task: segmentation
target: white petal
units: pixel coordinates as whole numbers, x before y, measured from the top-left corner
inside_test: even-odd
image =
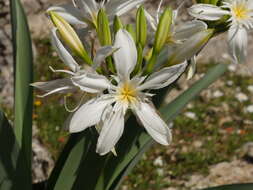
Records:
[[[105,46],[103,47],[102,47],[99,49],[98,50],[96,53],[96,55],[93,61],[94,63],[93,68],[95,68],[95,69],[101,65],[102,61],[104,61],[106,57],[110,56],[114,52],[118,49],[116,48],[115,48],[112,46]]]
[[[188,9],[188,13],[192,16],[199,19],[213,21],[218,20],[225,15],[229,15],[229,12],[222,9],[221,8],[214,5],[208,4],[197,4],[195,5],[194,5]]]
[[[146,0],[110,0],[105,6],[107,11],[110,15],[109,16],[111,17],[115,15],[121,16],[122,15],[125,13],[129,12],[131,10],[144,2]]]
[[[229,51],[235,63],[243,63],[246,61],[247,51],[247,42],[248,44],[247,32],[245,28],[241,27],[231,27],[228,32],[228,39]]]
[[[194,21],[189,21],[182,24],[176,27],[175,32],[174,38],[177,40],[183,40],[187,39],[192,36],[198,32],[202,31],[206,29],[207,29],[207,24],[204,22],[197,20],[192,20]]]
[[[74,0],[75,3],[77,7],[81,10],[82,14],[85,18],[86,20],[90,20],[94,19],[94,15],[95,17],[98,12],[98,10],[97,3],[94,1],[96,0]]]
[[[111,151],[114,147],[122,135],[123,134],[124,126],[124,109],[120,104],[116,103],[112,111],[109,116],[105,121],[98,139],[97,146],[97,150],[96,150],[100,155],[104,155]]]
[[[168,145],[171,141],[172,137],[171,136],[171,132],[168,126],[167,125],[160,117],[156,112],[156,110],[150,105],[148,103],[140,102],[140,104],[133,109],[134,112],[145,128],[152,138],[158,142],[159,143],[164,145]]]
[[[98,123],[99,123],[106,108],[108,105],[110,108],[110,104],[113,102],[112,98],[104,96],[99,97],[101,98],[96,98],[92,99],[86,103],[81,106],[73,115],[70,119],[68,123],[69,123],[69,126],[68,126],[70,133],[74,133],[79,132],[86,129],[86,128],[97,124]]]
[[[72,5],[71,4],[67,4],[65,5],[56,6],[50,7],[47,11],[47,12],[52,11],[56,12],[58,14],[62,17],[69,23],[75,25],[75,24],[82,25],[85,27],[88,25],[83,21],[83,16],[82,18],[81,12]]]
[[[158,23],[156,21],[152,15],[150,14],[145,10],[144,10],[146,18],[153,30],[156,31]]]
[[[42,97],[56,93],[60,93],[58,92],[64,93],[72,91],[76,88],[73,84],[70,79],[67,78],[63,79],[59,79],[51,81],[45,82],[35,82],[30,85],[41,90],[47,92],[47,93],[39,97]]]
[[[101,92],[106,89],[110,88],[111,84],[107,78],[105,76],[94,73],[86,73],[79,76],[76,76],[72,77],[72,80],[73,84],[77,86],[82,90],[86,92],[93,93],[97,93]]]
[[[53,29],[52,30],[52,36],[51,38],[52,44],[55,48],[55,49],[57,52],[62,61],[73,71],[76,72],[80,69],[80,67],[77,63],[73,58],[71,55],[65,48],[57,36],[56,31],[57,29],[55,28]]]
[[[114,47],[120,49],[113,54],[113,55],[118,75],[122,80],[122,78],[124,79],[128,78],[135,67],[137,60],[137,52],[136,48],[135,43],[130,34],[125,30],[119,30],[116,35]]]
[[[184,62],[186,60],[187,60],[191,59],[191,57],[198,53],[199,50],[207,43],[209,39],[213,34],[213,30],[206,29],[208,30],[204,30],[197,33],[188,39],[183,43],[177,46],[173,53],[170,54],[168,58],[170,64],[176,64]]]
[[[192,78],[194,75],[196,71],[196,56],[193,56],[191,60],[190,61],[189,69],[187,75],[187,80],[193,79]]]
[[[158,89],[163,88],[174,82],[185,70],[187,65],[187,63],[184,63],[176,65],[170,67],[166,67],[159,71],[154,73],[150,76],[147,79],[142,85],[138,87],[138,90],[153,89]]]

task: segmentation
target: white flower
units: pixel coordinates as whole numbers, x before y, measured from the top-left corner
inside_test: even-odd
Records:
[[[197,4],[188,9],[189,14],[196,18],[204,20],[215,21],[220,19],[226,15],[231,16],[228,20],[230,27],[228,33],[228,37],[229,51],[231,55],[234,62],[239,63],[245,62],[246,57],[247,53],[247,45],[248,41],[247,36],[247,30],[253,29],[253,0],[228,0],[223,2],[223,6],[219,7],[214,5],[204,4]]]
[[[248,105],[250,106],[246,107],[245,111],[249,113],[253,113],[253,105]]]
[[[143,125],[149,134],[159,143],[167,146],[171,140],[171,133],[170,129],[164,121],[162,120],[150,101],[151,94],[147,92],[147,90],[154,89],[159,89],[167,86],[176,80],[184,71],[187,65],[186,63],[176,65],[171,67],[167,67],[146,77],[137,76],[131,77],[130,76],[136,65],[137,59],[137,52],[135,44],[130,34],[124,30],[119,30],[116,35],[114,46],[120,48],[113,55],[115,65],[117,72],[117,76],[114,76],[113,79],[105,81],[102,83],[94,77],[93,80],[86,80],[88,74],[78,77],[73,77],[72,80],[74,84],[84,91],[88,88],[96,88],[96,89],[104,92],[97,97],[92,99],[83,105],[75,112],[70,120],[69,127],[69,131],[73,133],[79,132],[97,124],[101,125],[101,130],[97,145],[97,151],[101,156],[111,151],[123,133],[125,119],[123,119],[128,109],[132,110],[132,111]],[[104,76],[96,74],[97,78],[104,77]]]
[[[170,33],[168,37],[168,43],[173,44],[181,44],[181,43],[195,34],[199,32],[207,29],[207,25],[204,22],[196,20],[190,21],[183,23],[177,23],[178,12],[181,7],[182,7],[183,3],[177,9],[173,11],[172,25],[170,28]],[[161,7],[163,0],[161,0],[159,6],[157,10],[156,16],[151,15],[151,14],[146,11],[145,12],[146,17],[153,31],[156,31],[159,23],[161,12],[162,14]]]
[[[243,102],[248,101],[248,96],[246,94],[242,93],[237,93],[239,94],[235,94],[237,95],[235,96],[238,101]]]
[[[118,16],[122,15],[137,6],[144,2],[146,0],[103,0],[99,1],[93,0],[73,0],[74,5],[68,4],[58,6],[54,6],[49,8],[48,11],[52,11],[56,12],[71,24],[80,24],[85,26],[90,25],[96,26],[97,15],[100,9],[102,8],[106,9],[107,12],[110,20],[112,20],[115,15],[119,15]]]
[[[61,72],[65,73],[69,75],[69,77],[55,80],[47,82],[36,82],[31,85],[47,93],[43,94],[38,97],[44,97],[56,93],[65,93],[74,91],[78,89],[78,88],[73,81],[82,82],[90,83],[91,81],[95,80],[100,82],[98,86],[91,86],[87,85],[81,89],[91,93],[99,93],[101,85],[107,85],[107,80],[104,76],[96,74],[95,68],[99,66],[104,59],[115,51],[115,48],[111,46],[105,46],[99,49],[98,50],[93,60],[94,68],[90,68],[86,66],[91,72],[88,73],[87,71],[82,69],[69,52],[63,45],[59,39],[57,35],[57,30],[55,27],[52,31],[52,36],[51,40],[53,45],[59,56],[65,65],[71,69],[71,71],[67,70],[54,70],[51,66],[50,69],[54,72]],[[80,75],[82,80],[80,81]]]

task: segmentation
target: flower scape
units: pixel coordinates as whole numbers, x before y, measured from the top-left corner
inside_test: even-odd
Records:
[[[229,28],[228,34],[229,49],[233,61],[237,63],[245,61],[247,41],[246,30],[253,28],[252,11],[253,5],[251,1],[243,0],[237,0],[225,1],[220,7],[207,4],[197,4],[188,9],[189,13],[197,19],[183,23],[178,21],[177,15],[180,9],[172,10],[169,6],[162,10],[163,1],[161,1],[155,16],[147,12],[142,5],[146,0],[109,0],[105,1],[85,0],[74,0],[72,4],[50,7],[47,12],[54,26],[52,30],[52,43],[62,61],[69,70],[49,68],[53,71],[63,73],[67,77],[47,82],[36,82],[31,85],[45,92],[40,98],[57,93],[65,94],[80,91],[84,94],[89,94],[90,99],[84,102],[81,98],[79,105],[73,110],[68,119],[68,129],[70,133],[77,133],[95,126],[99,135],[97,142],[96,153],[104,155],[112,151],[123,134],[126,120],[130,114],[134,114],[150,136],[157,142],[163,145],[169,145],[172,139],[171,129],[158,112],[152,102],[152,97],[159,93],[159,89],[166,88],[177,81],[184,73],[188,74],[188,80],[194,75],[196,65],[195,58],[210,38],[219,32],[216,28],[210,28],[206,21],[215,21],[225,18]],[[119,17],[137,7],[136,24],[124,24]],[[166,61],[160,62],[158,57],[166,53]],[[92,39],[87,42],[87,38]],[[149,34],[148,29],[152,30]]]

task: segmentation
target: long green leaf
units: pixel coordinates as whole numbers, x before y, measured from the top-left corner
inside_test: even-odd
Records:
[[[3,190],[8,190],[10,189],[15,190],[19,190],[21,186],[23,190],[24,189],[29,189],[30,187],[29,181],[26,178],[23,174],[27,167],[26,163],[20,149],[12,128],[9,123],[7,119],[1,111],[0,112],[0,189]]]
[[[203,189],[204,190],[253,190],[253,183],[249,183],[251,184],[239,184],[227,185],[215,187]]]
[[[26,17],[23,9],[21,4],[19,0],[10,0],[11,4],[12,31],[14,55],[14,63],[15,85],[15,114],[14,129],[17,140],[25,157],[28,167],[29,167],[27,172],[24,171],[23,175],[27,175],[27,180],[31,182],[31,159],[32,155],[31,151],[32,127],[32,110],[33,102],[32,89],[29,84],[32,83],[33,77],[33,61],[31,39]]]
[[[161,109],[160,108],[161,115],[162,114],[164,119],[168,122],[171,122],[180,112],[185,106],[188,103],[195,97],[204,89],[206,88],[220,77],[227,69],[228,65],[224,64],[219,64],[210,70],[203,78],[198,81],[173,101],[166,106]],[[119,167],[119,166],[115,169],[114,174],[111,178],[109,184],[110,188],[108,189],[113,190],[115,190],[119,188],[120,184],[125,176],[128,175],[131,170],[137,163],[140,160],[141,156],[145,151],[148,148],[152,145],[152,141],[150,137],[149,136],[145,139],[138,139],[137,141],[144,146],[140,146],[137,152],[139,153],[132,155],[133,159],[129,161],[124,162],[125,166],[125,168]],[[116,179],[114,178],[115,174],[115,173],[119,175]],[[120,174],[118,174],[120,169],[121,170]],[[116,180],[112,183],[113,182],[111,181],[115,179]]]

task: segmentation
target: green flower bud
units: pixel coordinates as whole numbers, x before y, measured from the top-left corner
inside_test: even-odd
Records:
[[[116,15],[114,18],[113,27],[115,35],[118,31],[119,30],[123,28],[122,22],[121,22],[120,18]]]
[[[159,54],[159,53],[164,46],[168,37],[170,33],[170,29],[172,22],[172,10],[171,8],[167,8],[163,13],[160,18],[156,33],[155,38],[154,46],[153,51],[155,54]]]
[[[137,40],[136,38],[137,43],[140,43],[142,46],[143,49],[146,43],[147,37],[147,22],[144,9],[141,5],[137,11],[136,20],[137,24],[136,25],[136,36]]]
[[[103,46],[107,45],[111,45],[112,44],[110,28],[107,14],[106,13],[104,10],[105,9],[100,9],[98,15],[97,20],[98,26],[97,31],[99,40],[101,45]]]
[[[52,21],[56,28],[57,28],[61,38],[71,49],[75,54],[83,59],[86,63],[91,64],[92,64],[92,60],[91,59],[87,53],[81,41],[75,31],[68,22],[64,20],[61,16],[56,13],[52,11],[50,11],[49,14]]]

